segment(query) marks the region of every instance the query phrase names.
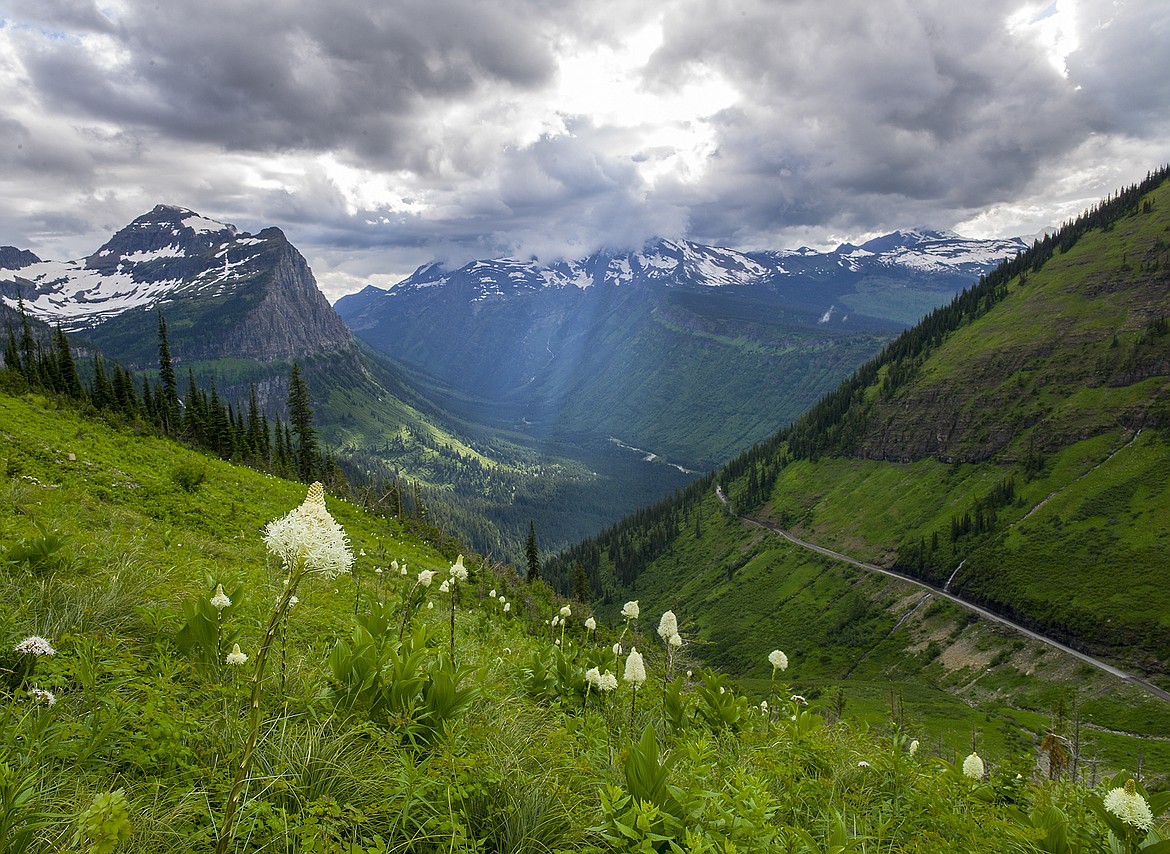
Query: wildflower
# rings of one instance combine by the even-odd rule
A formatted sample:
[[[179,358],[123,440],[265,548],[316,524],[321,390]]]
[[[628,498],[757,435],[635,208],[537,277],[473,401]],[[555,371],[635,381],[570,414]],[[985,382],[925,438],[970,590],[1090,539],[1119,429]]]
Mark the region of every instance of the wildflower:
[[[586,629],[591,632],[595,631],[597,627],[597,623],[594,617],[590,616],[590,617],[586,619],[585,624]]]
[[[676,617],[672,610],[667,610],[662,616],[657,631],[664,642],[669,642],[672,636],[678,634],[678,627]]]
[[[768,705],[767,700],[762,700],[759,705],[760,709],[764,712],[768,712]]]
[[[289,608],[291,608],[299,603],[299,598],[294,595],[289,598]]]
[[[1128,779],[1124,786],[1112,789],[1105,795],[1103,802],[1106,809],[1127,824],[1147,833],[1153,825],[1153,816],[1149,804],[1136,790],[1136,785],[1133,779]]]
[[[624,674],[624,679],[632,684],[636,690],[647,678],[643,658],[633,646],[627,659]]]
[[[964,775],[973,779],[979,780],[983,778],[985,772],[984,761],[974,752],[965,758],[962,769]]]
[[[285,516],[266,525],[264,537],[269,551],[280,557],[287,567],[292,567],[303,561],[303,567],[306,572],[323,575],[330,580],[351,569],[354,558],[349,549],[345,533],[327,511],[322,484],[316,482],[309,489],[305,501]]]
[[[217,584],[214,595],[210,598],[210,603],[217,611],[221,611],[232,605],[230,598],[224,592],[222,584]]]
[[[626,619],[629,620],[637,619],[640,613],[639,605],[637,600],[626,602],[621,611],[622,616]]]
[[[801,695],[797,694],[790,695],[790,701],[799,705],[807,706],[808,702],[806,698]]]
[[[398,571],[400,576],[406,576],[408,573],[407,568],[405,562],[401,566]]]
[[[668,642],[671,647],[676,648],[680,648],[683,644],[683,640],[680,634],[676,632],[670,636]]]
[[[555,629],[560,623],[560,619],[559,615],[555,616],[551,619],[550,626]]]
[[[231,652],[226,655],[226,664],[234,666],[240,666],[246,663],[248,659],[248,655],[241,651],[239,644],[235,643]]]
[[[505,602],[503,606],[503,609],[504,613],[509,613],[511,609],[511,603],[509,602]]]
[[[857,767],[862,768],[866,768],[871,767],[869,762],[865,760],[861,760],[857,762]]]
[[[439,591],[442,593],[448,593],[450,589],[450,579],[446,579],[439,585]]]
[[[908,753],[912,756],[915,755],[919,747],[919,742],[916,738],[909,743]]]
[[[773,668],[773,676],[778,671],[786,670],[788,666],[788,658],[783,651],[777,649],[768,654],[768,660],[771,664]]]
[[[466,582],[468,578],[468,572],[463,563],[463,557],[460,553],[457,558],[456,563],[450,568],[450,574],[453,579],[458,582]]]
[[[489,598],[491,598],[495,599],[497,595],[496,589],[492,588],[489,592],[488,594]]]
[[[687,670],[686,673],[687,679],[692,678],[693,674],[693,670]]]
[[[504,604],[506,600],[505,596],[501,594],[498,598],[498,601],[502,604]]]
[[[433,610],[434,608],[434,602],[432,601],[428,601],[427,604],[427,610]]]
[[[34,635],[26,638],[17,644],[14,648],[15,652],[26,655],[39,656],[51,656],[55,654],[55,650],[44,637]]]
[[[622,643],[618,642],[612,646],[612,651],[615,656],[621,656],[623,652]]]
[[[726,693],[726,689],[724,686],[720,686],[719,689],[719,694],[722,695]]]
[[[571,616],[571,609],[569,605],[564,605],[559,609],[559,614],[562,619],[566,619]]]
[[[28,695],[34,704],[43,705],[50,707],[54,705],[56,701],[55,695],[49,690],[34,687],[27,690]]]
[[[593,687],[600,689],[601,675],[599,669],[596,667],[592,667],[586,671],[585,677],[588,684]]]
[[[432,582],[435,572],[430,570],[422,570],[418,575],[417,583],[423,587],[429,587]]]
[[[611,691],[617,689],[617,677],[611,672],[607,670],[600,677],[598,688],[601,691]]]

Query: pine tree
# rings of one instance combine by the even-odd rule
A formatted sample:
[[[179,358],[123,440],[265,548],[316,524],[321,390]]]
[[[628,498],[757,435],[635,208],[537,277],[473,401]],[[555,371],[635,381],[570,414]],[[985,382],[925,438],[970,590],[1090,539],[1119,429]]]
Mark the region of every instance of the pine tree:
[[[100,355],[94,354],[94,380],[90,398],[93,406],[100,410],[112,408],[115,402],[113,390],[110,384],[105,371],[103,361]]]
[[[10,318],[6,318],[6,339],[4,359],[6,371],[21,373],[20,355],[15,332]]]
[[[71,398],[78,400],[83,399],[83,390],[67,337],[58,323],[53,333],[54,357],[59,378],[61,392]]]
[[[527,560],[527,581],[532,582],[540,577],[539,554],[535,529],[534,521],[530,521],[530,526],[528,534],[525,552]]]
[[[159,363],[159,375],[161,386],[161,400],[156,402],[163,431],[169,435],[174,435],[179,430],[181,410],[177,388],[177,382],[171,357],[165,319],[160,311],[158,315]]]
[[[294,361],[289,378],[289,396],[288,400],[289,424],[297,440],[295,460],[298,477],[304,482],[310,482],[319,466],[316,432],[313,426],[313,416],[309,391],[301,375],[298,364]]]
[[[131,371],[122,369],[119,364],[115,363],[112,385],[114,399],[118,408],[128,416],[134,416],[140,411],[140,405]],[[144,379],[144,388],[146,384]]]

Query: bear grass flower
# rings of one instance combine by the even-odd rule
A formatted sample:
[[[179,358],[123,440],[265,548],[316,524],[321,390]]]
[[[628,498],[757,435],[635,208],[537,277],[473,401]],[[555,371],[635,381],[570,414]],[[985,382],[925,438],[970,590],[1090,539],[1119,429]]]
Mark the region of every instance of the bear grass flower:
[[[1127,824],[1143,832],[1148,832],[1153,824],[1153,816],[1150,806],[1143,796],[1136,791],[1136,785],[1133,779],[1128,779],[1123,787],[1118,787],[1110,790],[1103,799],[1104,808]]]
[[[783,671],[787,669],[789,663],[788,658],[783,651],[777,649],[768,654],[768,660],[773,668],[773,675],[778,671]]]
[[[503,609],[504,613],[509,613],[511,609],[511,603],[509,602],[505,602],[503,606]]]
[[[239,644],[235,643],[231,652],[227,653],[225,660],[228,665],[235,666],[243,666],[248,660],[248,655],[241,651]]]
[[[591,616],[585,620],[585,628],[591,632],[595,631],[597,627],[597,623],[594,617]]]
[[[423,570],[418,573],[417,584],[423,587],[428,587],[430,586],[435,575],[435,571],[427,570]]]
[[[670,636],[668,643],[671,647],[676,649],[681,647],[683,644],[683,640],[680,634],[676,632]]]
[[[231,606],[231,601],[224,591],[221,583],[218,583],[214,594],[210,599],[210,603],[216,610],[221,612],[226,608]]]
[[[637,651],[636,647],[632,647],[626,662],[624,674],[624,680],[631,683],[635,690],[643,684],[646,680],[647,676],[642,655]]]
[[[965,758],[962,767],[962,771],[964,775],[973,779],[980,780],[983,778],[985,771],[984,761],[974,752]]]
[[[309,487],[305,502],[284,516],[271,522],[265,528],[264,538],[269,551],[280,557],[288,569],[303,563],[303,569],[306,573],[323,575],[329,581],[350,570],[354,559],[343,530],[326,509],[323,486],[319,481]]]
[[[677,619],[672,610],[667,610],[661,617],[657,632],[664,642],[669,643],[672,637],[678,634],[678,628]]]
[[[457,558],[456,563],[451,566],[450,571],[450,575],[453,580],[460,583],[468,581],[468,572],[463,563],[463,557],[460,553]]]
[[[919,746],[919,740],[915,739],[910,742],[908,750],[909,755],[913,756],[917,753]]]
[[[636,619],[639,617],[640,611],[638,600],[636,600],[626,602],[621,611],[621,614],[627,621]]]
[[[55,654],[55,650],[51,645],[48,640],[41,636],[34,635],[26,638],[15,645],[14,652],[25,655],[38,656],[51,656]]]
[[[601,674],[597,667],[592,667],[587,670],[585,676],[587,684],[595,688],[600,688]]]
[[[559,610],[559,616],[563,619],[568,619],[571,615],[571,609],[569,605],[563,605]]]
[[[618,683],[616,675],[607,670],[599,676],[598,689],[605,692],[616,690]]]
[[[439,585],[439,591],[444,594],[449,592],[450,588],[450,579],[446,579]]]

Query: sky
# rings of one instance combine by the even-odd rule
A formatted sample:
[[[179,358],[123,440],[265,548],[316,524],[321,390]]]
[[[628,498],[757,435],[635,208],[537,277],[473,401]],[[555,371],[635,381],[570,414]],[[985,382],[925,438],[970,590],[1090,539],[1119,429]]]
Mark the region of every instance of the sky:
[[[1030,235],[1065,220],[1170,160],[1170,4],[1162,0],[980,0],[639,0],[278,0],[264,4],[232,0],[0,0],[0,241],[58,261],[88,256],[121,227],[159,203],[179,205],[247,231],[279,226],[306,257],[330,300],[371,283],[386,287],[433,260],[455,265],[480,257],[577,258],[602,248],[633,249],[656,236],[744,249],[831,248],[902,228],[941,228],[978,238]]]

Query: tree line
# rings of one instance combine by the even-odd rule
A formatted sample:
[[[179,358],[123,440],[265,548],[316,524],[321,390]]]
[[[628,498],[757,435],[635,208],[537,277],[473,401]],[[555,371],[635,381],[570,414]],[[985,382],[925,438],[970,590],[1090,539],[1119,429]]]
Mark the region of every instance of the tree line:
[[[248,403],[228,402],[219,393],[213,376],[208,389],[201,386],[189,369],[184,390],[181,394],[170,349],[166,321],[161,311],[158,316],[158,376],[138,375],[96,352],[85,367],[86,382],[67,335],[59,324],[44,332],[42,323],[35,326],[18,294],[19,332],[10,317],[6,318],[3,375],[4,386],[13,391],[33,390],[58,396],[100,416],[138,424],[193,447],[278,476],[309,482],[318,479],[340,484],[345,478],[331,453],[321,449],[314,423],[309,391],[296,362],[289,373],[288,420],[270,420],[258,405],[255,386],[250,386]]]

